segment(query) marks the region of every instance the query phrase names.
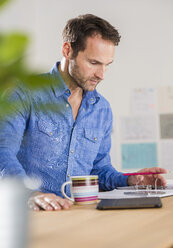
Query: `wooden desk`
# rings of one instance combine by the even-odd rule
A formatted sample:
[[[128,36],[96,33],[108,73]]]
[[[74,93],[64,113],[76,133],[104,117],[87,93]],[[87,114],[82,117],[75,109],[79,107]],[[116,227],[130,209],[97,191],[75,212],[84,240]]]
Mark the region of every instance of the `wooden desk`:
[[[32,214],[31,223],[31,227],[32,231],[31,236],[31,240],[29,248],[88,248],[133,248],[173,248],[173,197],[168,197],[166,198],[162,198],[163,207],[159,209],[143,209],[100,211],[95,209],[96,205],[74,206],[69,210],[55,212],[37,212]]]

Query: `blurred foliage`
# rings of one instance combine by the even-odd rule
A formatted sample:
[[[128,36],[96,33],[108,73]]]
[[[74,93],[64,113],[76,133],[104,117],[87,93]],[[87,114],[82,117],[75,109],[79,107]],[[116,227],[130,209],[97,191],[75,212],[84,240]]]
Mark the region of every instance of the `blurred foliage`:
[[[34,73],[29,70],[26,65],[26,59],[25,55],[29,42],[28,36],[22,33],[18,32],[0,32],[0,119],[9,114],[12,114],[12,110],[11,105],[16,106],[20,105],[17,103],[10,103],[12,102],[7,100],[9,99],[3,95],[4,91],[8,89],[8,92],[13,92],[19,83],[24,85],[25,88],[29,88],[32,91],[38,90],[46,85],[51,83],[49,80],[42,76],[38,76],[38,73]],[[7,7],[6,3],[10,2],[10,0],[0,0],[0,11],[5,7]],[[54,111],[58,108],[49,104],[50,105],[46,106]]]
[[[11,0],[0,0],[0,8],[2,8],[6,3],[10,1]]]

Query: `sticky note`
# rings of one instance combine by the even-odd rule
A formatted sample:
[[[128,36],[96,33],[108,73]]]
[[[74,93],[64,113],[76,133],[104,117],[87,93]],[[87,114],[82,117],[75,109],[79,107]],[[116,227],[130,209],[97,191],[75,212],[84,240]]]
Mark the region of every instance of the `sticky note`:
[[[152,88],[135,88],[137,89],[133,89],[133,90],[131,93],[131,110],[132,114],[145,114],[143,113],[151,114],[156,112],[156,90]]]
[[[130,169],[132,168],[139,169],[147,167],[149,168],[154,167],[158,165],[157,154],[157,147],[156,143],[135,143],[131,144],[122,144],[121,148],[122,156],[122,168],[125,169]]]
[[[160,113],[164,114],[169,113],[173,113],[173,86],[168,86],[166,87],[160,87],[158,90],[158,109]]]
[[[172,139],[173,137],[173,114],[161,114],[160,117],[160,133],[161,139]]]
[[[120,118],[120,128],[121,138],[123,141],[123,142],[127,140],[131,140],[148,139],[152,140],[156,139],[156,116],[154,115],[140,115],[136,116],[124,116]]]

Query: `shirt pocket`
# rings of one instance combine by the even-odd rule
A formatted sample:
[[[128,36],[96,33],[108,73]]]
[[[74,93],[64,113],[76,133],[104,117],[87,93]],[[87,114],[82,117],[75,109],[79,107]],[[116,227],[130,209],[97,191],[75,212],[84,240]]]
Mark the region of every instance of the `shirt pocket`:
[[[85,128],[84,131],[84,137],[88,140],[92,142],[97,144],[100,140],[101,136],[101,133],[97,130],[93,130]]]
[[[68,139],[68,135],[66,135],[66,130],[64,126],[59,123],[57,124],[53,123],[50,121],[46,121],[43,119],[39,119],[37,125],[37,130],[38,134],[36,138],[35,137],[36,142],[37,152],[43,156],[47,161],[51,161],[53,163],[54,160],[56,160],[65,153],[67,153],[66,148],[67,150]]]
[[[93,129],[85,128],[81,130],[79,130],[77,137],[77,148],[76,157],[87,162],[92,163],[95,159],[98,153],[101,142],[102,142],[103,134],[102,130],[97,129]]]
[[[38,130],[40,134],[40,139],[42,139],[46,140],[51,143],[51,145],[56,146],[60,143],[63,149],[66,145],[68,138],[66,134],[66,128],[60,123],[58,123],[56,124],[50,121],[45,121],[44,119],[40,119],[39,121],[38,119]]]
[[[38,122],[38,129],[40,132],[45,134],[49,136],[50,137],[55,137],[56,135],[57,126],[54,126],[56,125],[50,122],[47,122],[43,120],[40,119]]]

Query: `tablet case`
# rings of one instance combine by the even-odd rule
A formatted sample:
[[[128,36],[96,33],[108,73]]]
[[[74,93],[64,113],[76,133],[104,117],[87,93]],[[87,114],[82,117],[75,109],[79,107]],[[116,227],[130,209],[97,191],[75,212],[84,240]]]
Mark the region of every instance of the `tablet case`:
[[[104,210],[119,209],[126,209],[149,208],[158,208],[162,207],[162,203],[160,198],[158,197],[145,197],[141,198],[134,198],[116,199],[102,199],[98,204],[96,208],[100,210]]]

